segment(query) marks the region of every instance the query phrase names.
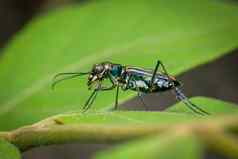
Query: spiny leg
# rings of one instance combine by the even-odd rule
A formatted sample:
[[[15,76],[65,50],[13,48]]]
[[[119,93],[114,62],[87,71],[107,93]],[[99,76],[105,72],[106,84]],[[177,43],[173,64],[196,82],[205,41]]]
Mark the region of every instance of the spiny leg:
[[[202,115],[205,115],[203,113],[199,111],[191,105],[190,105],[186,99],[182,96],[181,95],[180,93],[176,92],[176,95],[177,99],[178,99],[184,103],[187,107],[195,113]]]
[[[101,91],[107,91],[111,90],[116,86],[114,85],[113,85],[109,87],[101,87],[101,86],[94,90],[94,91],[88,99],[85,104],[83,108],[84,112],[88,110],[91,106],[96,98],[98,92]]]
[[[119,88],[119,84],[116,89],[116,96],[114,109],[116,110],[118,107],[118,102]]]
[[[179,88],[175,88],[175,92],[178,99],[182,101],[187,107],[188,105],[188,109],[189,107],[192,111],[201,115],[209,115],[211,114],[207,112],[194,104],[183,94]]]
[[[147,105],[146,105],[144,100],[142,96],[142,94],[139,89],[138,85],[136,84],[136,80],[132,79],[134,82],[136,87],[137,93],[138,96],[142,103],[144,108],[146,109],[144,110],[148,110],[148,109]]]
[[[204,114],[200,112],[195,109],[189,104],[185,101],[187,100],[185,100],[180,96],[178,94],[177,98],[181,101],[191,110],[195,113],[202,115],[204,115]]]
[[[96,95],[98,90],[95,89],[86,102],[83,108],[84,112],[88,110],[95,99],[95,95]]]
[[[108,91],[114,89],[117,85],[116,92],[116,96],[114,109],[116,110],[118,105],[118,99],[119,89],[119,85],[115,84],[116,83],[112,78],[110,75],[109,78],[111,82],[112,85],[109,87],[102,87],[101,86],[100,91]]]
[[[94,95],[90,103],[89,103],[87,108],[85,109],[87,110],[91,107],[97,96],[98,92],[98,90]]]
[[[158,60],[158,61],[160,64],[166,76],[167,75],[168,77],[168,73],[163,63]]]
[[[204,114],[211,115],[209,113],[199,107],[194,104],[182,93],[180,89],[176,88],[177,93],[189,104],[201,112],[206,113]]]
[[[138,92],[137,93],[137,94],[142,103],[144,108],[145,108],[146,112],[148,109],[148,107],[145,103],[144,99],[142,95],[142,93]]]
[[[168,76],[167,70],[166,70],[164,65],[163,64],[160,60],[158,60],[153,73],[152,77],[150,81],[150,86],[152,86],[154,82],[156,74],[160,65],[161,65],[162,68],[165,75]]]

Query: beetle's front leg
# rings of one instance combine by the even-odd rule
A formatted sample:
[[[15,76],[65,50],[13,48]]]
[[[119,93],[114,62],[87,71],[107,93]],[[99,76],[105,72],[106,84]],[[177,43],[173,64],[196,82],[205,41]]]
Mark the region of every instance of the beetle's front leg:
[[[102,91],[106,91],[114,89],[116,86],[117,88],[116,89],[116,93],[115,104],[114,109],[117,109],[118,105],[118,101],[119,89],[119,84],[111,74],[109,74],[109,78],[111,82],[112,85],[109,87],[104,87],[100,85],[99,90]]]
[[[118,85],[115,79],[109,74],[109,80],[110,80],[112,85],[109,87],[104,87],[100,85],[100,90],[103,91],[112,90],[113,89]]]
[[[118,105],[118,99],[119,89],[119,85],[116,85],[114,84],[110,87],[101,87],[100,91],[106,91],[114,89],[116,87],[117,87],[116,90],[116,97],[115,102],[114,109],[117,109]]]
[[[132,77],[132,75],[130,74],[128,74],[125,81],[125,84],[122,85],[122,89],[125,90],[126,90],[132,86],[130,85],[131,83],[130,84]]]
[[[83,108],[84,111],[82,112],[86,112],[91,106],[96,98],[98,91],[98,89],[95,89],[86,102]]]

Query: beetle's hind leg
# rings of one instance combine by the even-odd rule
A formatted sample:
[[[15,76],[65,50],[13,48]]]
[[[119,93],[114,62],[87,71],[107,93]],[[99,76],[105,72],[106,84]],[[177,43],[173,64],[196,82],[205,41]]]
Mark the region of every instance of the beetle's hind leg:
[[[163,72],[167,77],[168,75],[167,70],[166,69],[162,62],[159,60],[158,60],[154,70],[153,73],[152,78],[151,76],[150,86],[152,86],[154,82],[156,74],[159,68],[160,65],[161,67]]]
[[[186,106],[194,112],[201,115],[209,115],[211,114],[207,112],[191,102],[181,91],[179,88],[175,88],[175,91],[177,99],[178,99],[183,102]]]
[[[146,111],[150,110],[148,108],[148,107],[145,102],[143,97],[143,93],[139,92],[137,92],[137,95],[142,103],[144,108],[145,108]]]
[[[136,87],[137,95],[141,101],[143,105],[143,106],[147,112],[148,108],[148,107],[145,102],[143,96],[144,93],[141,93],[137,84],[136,85],[136,81],[133,79],[132,79],[134,82]]]

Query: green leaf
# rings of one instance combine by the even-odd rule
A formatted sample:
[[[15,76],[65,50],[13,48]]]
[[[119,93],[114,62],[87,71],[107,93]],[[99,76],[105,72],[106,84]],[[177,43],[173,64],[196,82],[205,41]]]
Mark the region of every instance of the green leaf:
[[[0,88],[2,92],[0,96],[0,130],[7,130],[16,128],[24,125],[33,123],[49,116],[61,113],[79,111],[91,93],[87,88],[86,82],[87,78],[85,77],[68,81],[63,83],[54,91],[50,90],[50,85],[55,74],[61,72],[82,71],[82,72],[90,70],[93,64],[103,61],[111,61],[117,63],[139,66],[153,69],[158,58],[163,62],[170,73],[175,75],[185,71],[195,66],[208,62],[221,56],[238,46],[238,35],[237,24],[238,8],[222,1],[212,0],[193,1],[183,0],[178,2],[174,0],[165,1],[161,0],[133,0],[129,1],[105,0],[91,2],[85,5],[68,7],[38,18],[26,26],[11,42],[5,50],[5,53],[0,62]],[[93,104],[93,108],[99,110],[104,110],[112,106],[114,102],[114,92],[104,92],[99,95],[97,101]],[[129,92],[120,93],[120,103],[132,97],[135,93]]]
[[[220,107],[224,109],[223,112],[228,112],[232,110],[235,113],[227,115],[216,116],[216,114],[222,113],[220,112],[212,112],[212,115],[203,116],[195,114],[187,113],[163,112],[124,111],[104,112],[73,113],[57,115],[46,119],[32,125],[27,126],[5,133],[0,133],[0,138],[4,138],[10,141],[16,145],[22,150],[41,145],[55,144],[73,142],[91,142],[95,143],[116,142],[147,135],[161,134],[169,131],[173,133],[185,128],[185,126],[189,128],[200,128],[204,127],[206,133],[208,124],[212,129],[216,124],[216,128],[225,129],[231,127],[235,127],[237,122],[237,107],[236,109],[232,106],[225,102],[223,103],[220,101],[216,108],[221,111]],[[206,105],[208,108],[212,108],[212,104],[217,102],[210,99],[204,99],[200,97],[198,100],[207,100]],[[184,110],[183,105],[176,110]]]
[[[192,102],[197,105],[204,110],[208,112],[213,115],[223,114],[230,113],[237,113],[238,111],[238,107],[236,104],[223,101],[216,99],[209,98],[205,97],[196,97],[191,99]],[[181,102],[171,107],[167,108],[166,112],[170,112],[185,113],[185,112],[191,114],[192,112]]]
[[[191,99],[191,101],[197,104],[201,108],[206,111],[212,115],[204,116],[198,115],[193,112],[181,102],[172,106],[163,112],[156,112],[134,111],[120,111],[108,112],[94,113],[96,112],[88,113],[79,113],[62,115],[55,118],[59,123],[68,124],[78,124],[82,123],[93,124],[129,124],[133,123],[144,124],[166,124],[179,123],[193,120],[202,118],[213,117],[214,115],[232,113],[238,113],[238,106],[234,104],[210,98],[202,97],[196,97]]]
[[[117,124],[122,126],[125,124],[155,124],[157,125],[162,124],[162,125],[185,122],[190,121],[194,119],[198,119],[203,118],[203,116],[186,114],[179,113],[161,112],[154,112],[132,111],[116,111],[114,112],[90,113],[78,113],[66,115],[56,116],[57,117],[53,119],[60,124],[94,124],[113,125],[117,125]]]
[[[21,155],[19,151],[15,146],[4,140],[0,139],[0,158],[3,159],[20,159],[21,157]]]
[[[103,151],[98,153],[95,158],[98,159],[121,159],[125,158],[150,159],[172,159],[176,158],[187,159],[198,159],[202,158],[202,146],[198,140],[194,136],[190,135],[178,135],[165,134],[157,136],[148,138],[130,142],[116,147],[109,150]]]
[[[199,107],[206,111],[210,113],[211,115],[202,116],[193,112],[181,102],[172,106],[163,112],[138,111],[124,111],[102,112],[94,112],[92,111],[88,113],[73,113],[65,114],[54,116],[39,123],[43,124],[47,123],[52,120],[59,124],[94,124],[113,125],[120,124],[118,125],[131,124],[153,124],[160,125],[175,124],[187,122],[190,122],[197,119],[209,118],[221,114],[234,113],[238,113],[238,106],[234,104],[215,99],[204,97],[195,97],[190,100],[195,103],[199,103]]]

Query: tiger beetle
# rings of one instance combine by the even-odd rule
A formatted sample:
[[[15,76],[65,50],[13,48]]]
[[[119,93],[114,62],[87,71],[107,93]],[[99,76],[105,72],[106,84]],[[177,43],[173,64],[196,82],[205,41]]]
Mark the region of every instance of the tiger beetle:
[[[94,89],[91,95],[88,99],[83,107],[84,111],[88,110],[91,106],[96,98],[98,92],[103,91],[108,91],[116,88],[116,93],[115,104],[114,109],[117,109],[118,105],[118,99],[119,89],[121,88],[123,91],[130,90],[137,92],[138,96],[141,100],[145,107],[145,103],[143,99],[143,94],[163,92],[163,91],[172,90],[175,92],[177,99],[181,101],[190,109],[194,112],[201,115],[208,115],[210,114],[194,104],[182,93],[180,89],[181,83],[174,77],[168,74],[162,62],[158,60],[154,70],[148,70],[141,68],[129,66],[125,66],[120,64],[116,64],[109,62],[104,62],[97,64],[95,64],[90,72],[86,72],[84,73],[80,72],[58,73],[54,78],[55,80],[52,85],[52,88],[54,88],[56,84],[66,79],[74,78],[79,76],[88,75],[88,81],[87,83],[89,90]],[[110,86],[103,86],[102,81],[108,78],[111,84]],[[63,78],[57,78],[63,76]]]

